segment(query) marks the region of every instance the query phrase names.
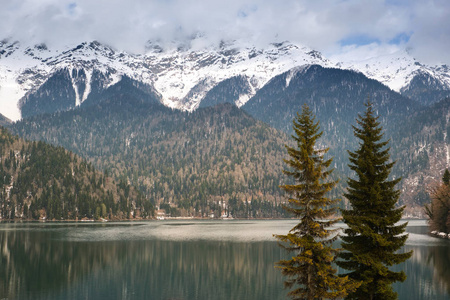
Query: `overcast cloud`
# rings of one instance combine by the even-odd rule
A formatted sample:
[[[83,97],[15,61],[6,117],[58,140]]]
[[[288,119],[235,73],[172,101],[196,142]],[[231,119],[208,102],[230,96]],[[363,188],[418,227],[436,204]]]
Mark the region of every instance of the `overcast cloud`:
[[[247,39],[256,44],[287,40],[300,43],[323,52],[327,56],[337,55],[350,51],[358,51],[358,55],[362,56],[384,51],[390,52],[400,49],[409,48],[412,54],[421,61],[428,63],[450,63],[450,0],[393,0],[387,1],[365,0],[321,0],[315,1],[301,0],[156,0],[0,0],[0,38],[9,38],[31,41],[36,43],[45,42],[51,46],[61,44],[72,44],[84,41],[97,40],[108,44],[116,48],[134,52],[143,52],[146,41],[155,40],[165,43],[173,41],[182,41],[192,36],[200,34],[205,37],[197,41],[197,47],[229,39]]]

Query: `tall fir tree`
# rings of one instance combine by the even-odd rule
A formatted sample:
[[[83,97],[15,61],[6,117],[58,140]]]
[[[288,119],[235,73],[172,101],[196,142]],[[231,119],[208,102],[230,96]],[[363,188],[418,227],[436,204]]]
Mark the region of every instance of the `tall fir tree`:
[[[450,172],[447,168],[444,172],[442,179],[444,185],[445,185],[449,186],[450,184]]]
[[[356,179],[348,178],[348,191],[345,195],[352,207],[347,210],[341,210],[344,222],[349,226],[344,232],[342,247],[345,250],[338,255],[343,260],[338,260],[337,265],[351,272],[344,274],[363,283],[354,293],[349,294],[348,299],[397,299],[397,293],[392,290],[392,283],[406,280],[405,272],[396,272],[389,270],[390,266],[406,261],[413,253],[396,253],[406,242],[408,235],[404,234],[407,223],[396,225],[401,218],[404,207],[395,208],[401,192],[394,188],[401,179],[388,180],[391,170],[395,162],[389,162],[390,155],[388,145],[389,141],[382,141],[383,137],[382,128],[374,112],[373,104],[368,100],[364,116],[359,115],[357,121],[358,127],[353,126],[355,136],[360,139],[359,148],[354,152],[348,151],[350,158],[349,168],[356,173]]]
[[[354,291],[359,284],[346,277],[340,277],[336,274],[336,270],[332,265],[339,250],[332,247],[332,242],[338,238],[336,229],[331,229],[332,225],[339,221],[337,218],[333,219],[337,209],[335,205],[340,199],[327,199],[327,194],[333,189],[337,181],[326,181],[333,170],[328,169],[333,159],[324,160],[324,155],[329,149],[316,149],[317,140],[322,136],[319,125],[308,106],[304,105],[302,109],[302,115],[298,114],[293,124],[295,134],[291,136],[297,144],[296,148],[286,146],[290,159],[283,160],[290,169],[283,172],[292,178],[296,183],[280,186],[290,195],[289,204],[285,206],[286,210],[301,221],[285,235],[275,235],[282,247],[295,254],[290,260],[282,260],[277,263],[277,267],[281,269],[282,274],[288,278],[285,282],[285,287],[294,289],[288,293],[292,299],[335,299],[344,297],[350,292]]]

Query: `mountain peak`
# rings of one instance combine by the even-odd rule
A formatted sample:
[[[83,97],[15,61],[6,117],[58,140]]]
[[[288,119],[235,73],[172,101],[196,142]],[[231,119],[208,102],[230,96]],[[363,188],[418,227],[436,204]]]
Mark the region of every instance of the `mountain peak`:
[[[274,77],[299,66],[316,64],[325,67],[334,67],[359,71],[368,77],[379,81],[396,91],[400,92],[418,75],[417,70],[425,71],[437,80],[444,91],[450,90],[450,70],[447,66],[432,67],[421,65],[404,51],[362,60],[333,61],[329,60],[316,50],[286,41],[276,42],[263,46],[255,46],[244,40],[221,40],[214,44],[207,40],[200,34],[187,41],[164,44],[160,41],[149,41],[146,45],[146,54],[133,54],[118,50],[103,44],[98,41],[84,42],[62,48],[56,48],[43,44],[26,45],[9,39],[0,42],[0,101],[1,113],[14,120],[20,119],[21,111],[17,106],[21,99],[37,92],[42,85],[60,69],[68,69],[76,99],[76,105],[81,104],[96,87],[92,86],[94,74],[101,74],[103,90],[118,82],[123,75],[153,87],[157,93],[161,95],[161,102],[168,107],[191,111],[196,109],[209,91],[225,80],[238,76],[242,76],[239,82],[245,89],[245,93],[239,92],[234,100],[237,105],[242,105]],[[72,77],[82,69],[84,74],[81,88],[80,78]],[[242,78],[248,82],[242,84]]]

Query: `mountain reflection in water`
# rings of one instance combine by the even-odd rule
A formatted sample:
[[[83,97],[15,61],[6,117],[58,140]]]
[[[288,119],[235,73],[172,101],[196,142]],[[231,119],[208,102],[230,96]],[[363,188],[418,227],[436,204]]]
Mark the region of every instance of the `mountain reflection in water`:
[[[283,287],[283,278],[278,270],[274,268],[274,262],[288,256],[272,239],[272,234],[289,231],[294,221],[277,221],[165,222],[89,224],[0,223],[0,298],[17,299],[286,299],[286,291]],[[395,286],[400,295],[399,299],[450,299],[450,259],[449,255],[450,241],[436,240],[414,230],[423,230],[424,226],[412,226],[405,250],[414,249],[414,255],[408,262],[397,267],[406,271],[408,278],[406,282]]]

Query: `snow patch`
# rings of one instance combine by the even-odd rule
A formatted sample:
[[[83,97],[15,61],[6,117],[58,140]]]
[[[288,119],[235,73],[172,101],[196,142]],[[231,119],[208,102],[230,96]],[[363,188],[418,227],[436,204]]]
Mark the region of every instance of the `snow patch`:
[[[0,109],[1,109],[0,113],[11,120],[15,121],[21,118],[21,113],[18,104],[18,100],[25,96],[26,91],[19,86],[16,81],[12,74],[5,73],[0,71],[2,75],[0,75]]]
[[[112,76],[111,74],[111,79],[106,85],[104,88],[106,89],[110,87],[111,86],[112,86],[119,82],[122,78],[122,74],[113,74]]]
[[[81,99],[81,103],[83,103],[88,97],[91,91],[92,77],[92,70],[85,70],[86,76],[85,86],[85,90]]]
[[[291,69],[288,73],[286,77],[285,89],[286,88],[288,88],[291,80],[295,75],[297,72],[293,69]]]
[[[239,107],[240,107],[244,105],[254,94],[240,94],[238,100],[234,103]]]
[[[76,80],[73,76],[73,69],[71,70],[69,70],[69,75],[71,79],[72,86],[75,92],[75,106],[79,106],[81,104],[79,92],[77,82],[76,84]]]
[[[447,168],[450,167],[450,145],[447,144]]]

